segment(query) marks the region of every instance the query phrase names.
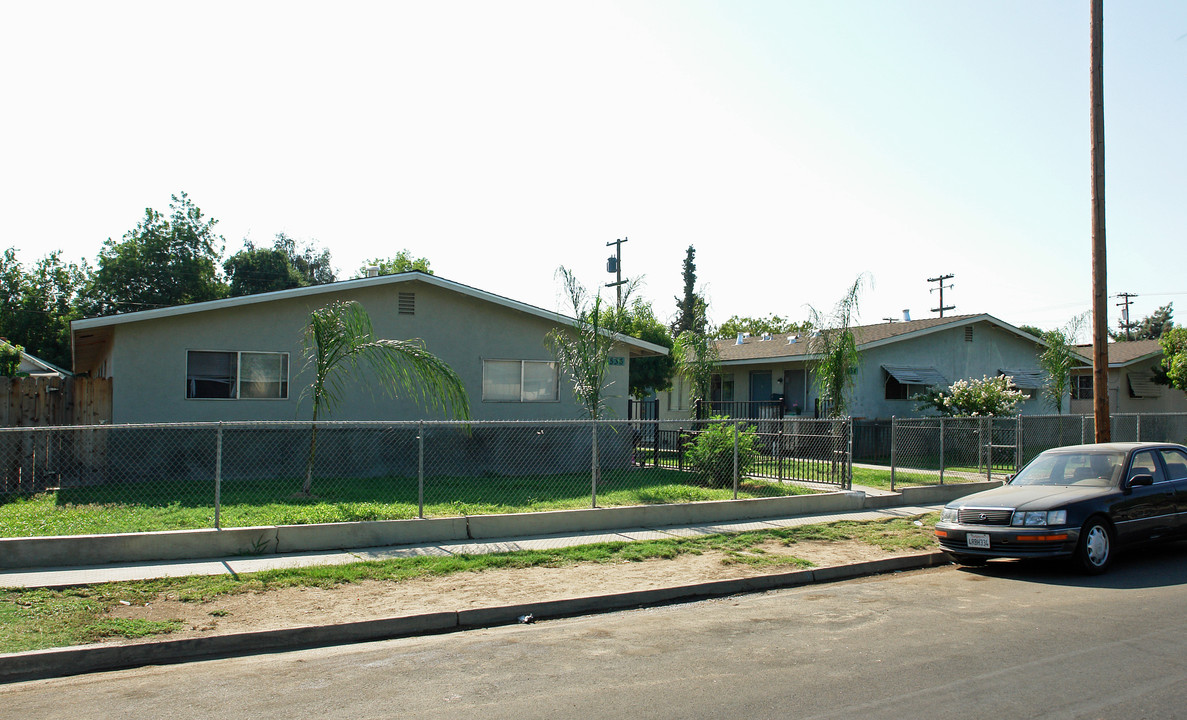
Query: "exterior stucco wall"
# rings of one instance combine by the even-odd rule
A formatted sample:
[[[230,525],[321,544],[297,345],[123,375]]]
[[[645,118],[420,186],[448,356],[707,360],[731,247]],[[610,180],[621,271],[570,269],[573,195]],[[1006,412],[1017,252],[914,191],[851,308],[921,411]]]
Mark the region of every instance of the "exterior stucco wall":
[[[303,367],[302,336],[310,311],[336,300],[358,300],[370,313],[377,338],[423,339],[428,349],[451,365],[464,381],[474,419],[574,419],[584,414],[572,399],[571,381],[561,373],[558,402],[484,402],[482,398],[482,359],[554,360],[544,344],[545,334],[556,325],[548,320],[425,283],[412,282],[350,289],[337,293],[289,298],[116,325],[112,341],[113,419],[115,423],[256,420],[305,420],[312,416],[310,401],[300,392],[310,384],[311,372]],[[194,400],[185,398],[186,350],[289,352],[289,398],[281,400]],[[406,420],[443,418],[440,413],[427,411],[407,400],[393,400],[364,372],[348,382],[342,401],[325,420]],[[610,389],[607,404],[616,417],[625,417],[629,361],[609,368]],[[415,315],[400,315],[397,311],[398,292],[415,292]],[[629,358],[628,349],[619,345],[612,354]]]
[[[1110,413],[1187,413],[1187,393],[1172,387],[1160,386],[1160,396],[1153,398],[1130,398],[1128,376],[1131,372],[1142,378],[1147,379],[1151,377],[1158,362],[1149,361],[1122,368],[1110,368],[1108,378]],[[1094,414],[1093,400],[1073,400],[1070,406],[1070,412],[1077,414]],[[1090,369],[1077,373],[1091,375]]]

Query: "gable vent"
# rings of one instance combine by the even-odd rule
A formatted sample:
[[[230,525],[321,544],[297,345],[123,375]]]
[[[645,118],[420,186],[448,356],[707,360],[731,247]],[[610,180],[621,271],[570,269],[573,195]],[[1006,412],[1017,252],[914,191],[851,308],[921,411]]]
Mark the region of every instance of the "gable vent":
[[[415,314],[415,293],[411,292],[398,292],[398,314],[404,314],[411,315]]]
[[[964,329],[964,338],[966,342],[973,342],[973,326],[966,326]]]

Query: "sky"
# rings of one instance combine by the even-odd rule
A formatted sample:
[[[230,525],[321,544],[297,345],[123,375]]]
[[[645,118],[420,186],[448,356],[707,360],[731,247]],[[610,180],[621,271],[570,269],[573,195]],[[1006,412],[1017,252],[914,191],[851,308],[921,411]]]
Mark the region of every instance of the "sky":
[[[593,291],[608,281],[606,244],[623,237],[623,268],[663,319],[674,317],[686,247],[696,247],[697,277],[717,324],[734,314],[807,319],[810,306],[827,312],[860,275],[869,280],[860,304],[860,323],[935,316],[939,299],[926,279],[952,273],[943,297],[950,314],[989,313],[1010,323],[1057,328],[1091,307],[1091,200],[1089,0],[833,0],[390,2],[23,3],[1,0],[5,20],[0,29],[0,241],[28,264],[53,251],[94,263],[105,239],[122,237],[150,207],[167,212],[171,195],[184,191],[217,223],[229,256],[247,239],[267,246],[278,232],[330,249],[340,277],[352,277],[367,258],[392,256],[402,249],[429,259],[437,275],[545,308],[564,311],[556,268],[569,267]],[[1179,0],[1107,1],[1104,32],[1108,293],[1136,292],[1130,314],[1137,319],[1172,301],[1187,323],[1187,275],[1181,270],[1187,223],[1187,4]],[[1109,324],[1116,327],[1120,300],[1112,298]]]

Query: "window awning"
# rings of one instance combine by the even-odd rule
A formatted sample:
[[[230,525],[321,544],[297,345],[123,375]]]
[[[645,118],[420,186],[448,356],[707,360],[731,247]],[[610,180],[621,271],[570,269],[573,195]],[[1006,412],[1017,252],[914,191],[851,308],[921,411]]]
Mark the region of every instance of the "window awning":
[[[1139,398],[1153,398],[1160,397],[1162,392],[1162,387],[1150,379],[1144,379],[1131,373],[1127,375],[1132,397]]]
[[[900,384],[907,385],[942,386],[949,386],[948,381],[933,367],[882,365],[882,369],[896,379]]]
[[[1013,369],[999,368],[999,374],[1011,377],[1014,386],[1021,389],[1039,389],[1044,386],[1046,377],[1044,372],[1037,370]]]

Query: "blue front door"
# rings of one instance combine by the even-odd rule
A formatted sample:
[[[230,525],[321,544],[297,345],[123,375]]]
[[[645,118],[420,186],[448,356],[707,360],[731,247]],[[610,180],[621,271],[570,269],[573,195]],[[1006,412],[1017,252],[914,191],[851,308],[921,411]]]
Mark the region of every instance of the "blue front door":
[[[771,400],[772,390],[772,376],[770,371],[763,372],[752,372],[750,375],[750,390],[749,399],[753,402],[763,402]]]

